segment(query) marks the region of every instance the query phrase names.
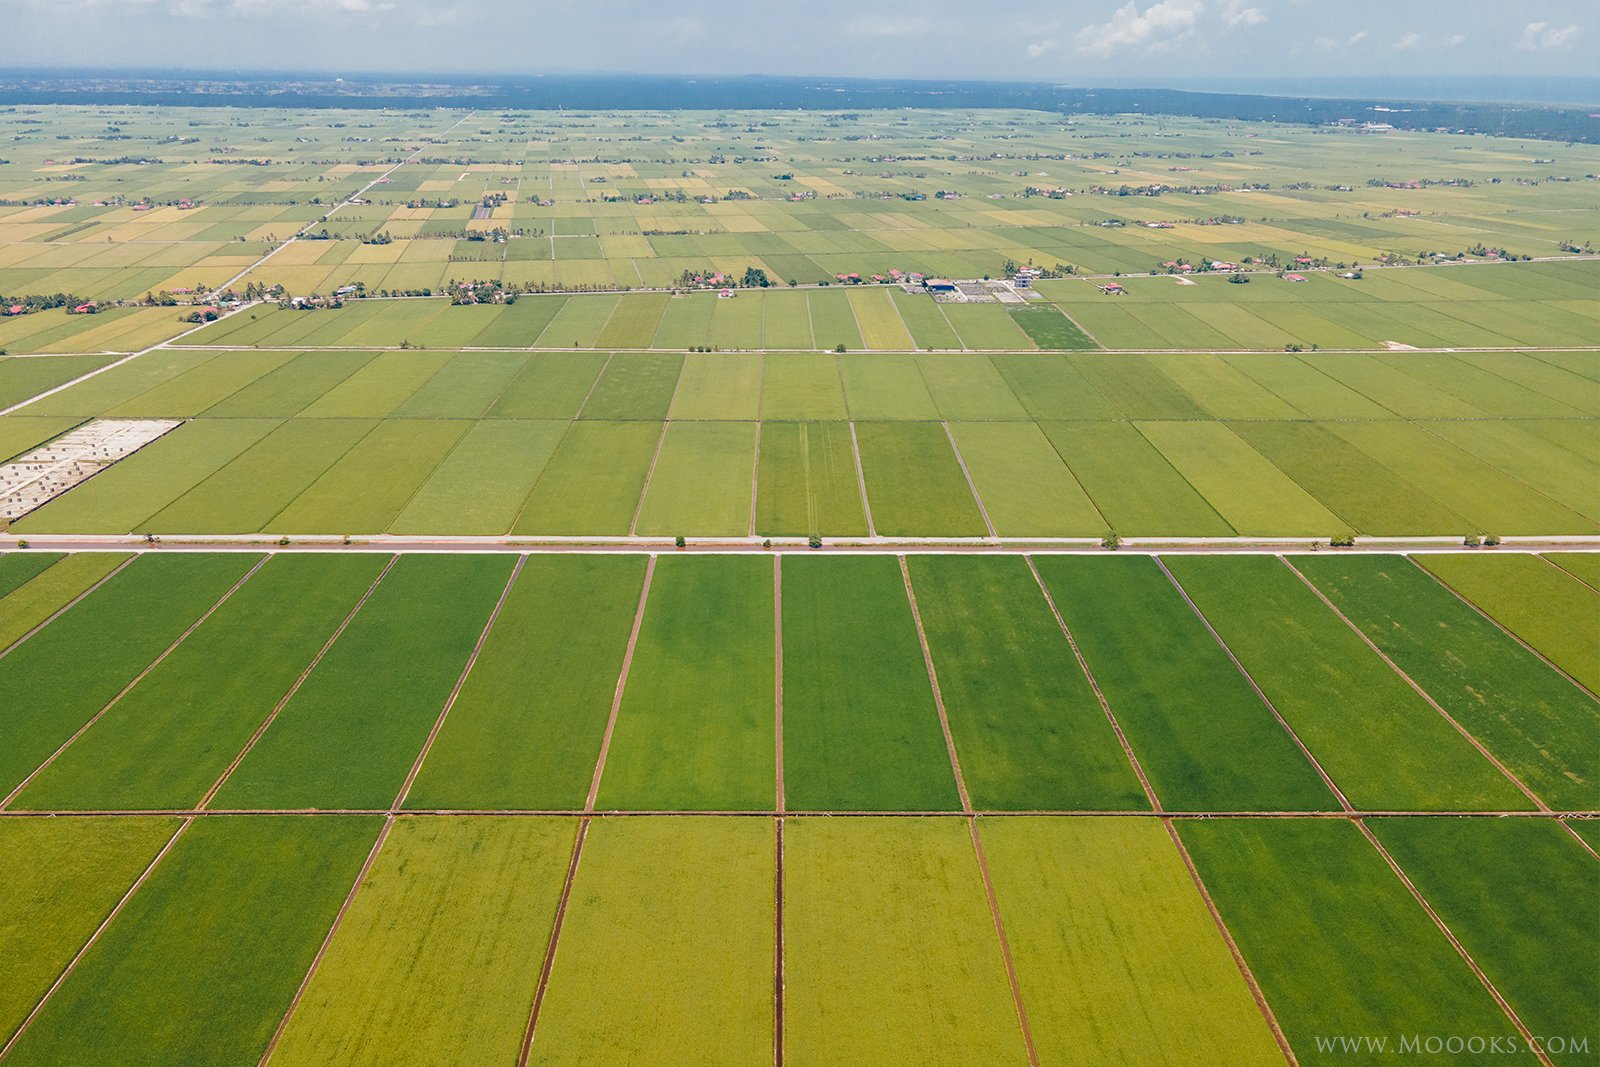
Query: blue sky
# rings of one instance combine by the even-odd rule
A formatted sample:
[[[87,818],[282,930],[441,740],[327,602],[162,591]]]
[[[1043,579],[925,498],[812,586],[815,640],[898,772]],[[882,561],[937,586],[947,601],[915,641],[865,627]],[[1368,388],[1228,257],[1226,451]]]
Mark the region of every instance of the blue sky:
[[[530,0],[0,0],[0,66],[86,66],[524,72],[558,70],[725,74],[814,74],[887,77],[992,78],[1086,84],[1133,83],[1175,85],[1210,79],[1306,77],[1324,79],[1430,75],[1551,76],[1593,74],[1600,43],[1600,4],[1589,0],[1208,0],[1041,0],[1029,3],[864,3],[827,0],[793,3],[692,0],[650,4],[594,0],[559,5]]]

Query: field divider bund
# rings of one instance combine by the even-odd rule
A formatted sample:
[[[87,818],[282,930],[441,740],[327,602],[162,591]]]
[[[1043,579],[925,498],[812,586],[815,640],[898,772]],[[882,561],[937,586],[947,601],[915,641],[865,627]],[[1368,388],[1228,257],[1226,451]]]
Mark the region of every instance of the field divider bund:
[[[197,619],[192,623],[97,712],[76,730],[0,802],[0,810],[4,810],[75,741],[92,727],[165,660],[214,614],[255,574],[270,560],[271,556],[263,556]]]
[[[851,419],[849,423],[850,434],[855,463],[862,506],[868,529],[868,537],[877,537],[865,480],[864,469],[860,450],[855,421]]]
[[[402,808],[447,717],[460,695],[527,560],[528,556],[520,555],[514,565],[500,596],[492,609],[472,650],[412,766],[391,807],[391,812],[398,812]]]
[[[622,704],[625,688],[639,637],[658,557],[652,554],[648,560],[637,606],[596,763],[583,811],[584,815],[594,812],[609,750]]]
[[[1596,694],[1562,667],[1514,632],[1436,573],[1413,560],[1412,564],[1497,629],[1540,660],[1550,668],[1593,699],[1600,700],[1600,695]],[[1530,554],[1542,556],[1542,552],[1536,551]]]
[[[1134,751],[1102,690],[1031,556],[1023,557],[1081,670],[1092,690],[1124,753],[1139,781],[1152,811],[1158,815],[1163,814],[1162,805],[1143,767]]]
[[[137,559],[137,554],[130,554],[128,558],[119,564],[104,576],[76,595],[38,624],[0,651],[0,659],[3,659],[18,647],[61,617],[68,611],[108,582]]]
[[[342,635],[399,559],[399,555],[392,555],[387,563],[289,688],[277,702],[244,746],[205,794],[194,809],[196,813],[203,812],[281,712],[293,698],[307,679]]]
[[[765,389],[766,354],[764,350],[759,355],[760,372],[755,423],[755,438],[751,482],[751,500],[747,534],[752,538],[757,535],[757,512],[759,491],[760,458],[764,421],[763,414]]]
[[[192,819],[185,818],[103,920],[64,968],[14,1032],[0,1049],[0,1059],[4,1059],[61,986],[120,913],[135,893],[145,882],[191,824]]]
[[[940,424],[948,440],[973,500],[979,511],[991,539],[999,536],[990,518],[966,463],[947,421],[941,420]]]
[[[774,945],[774,1067],[783,1067],[785,1034],[784,881],[784,826],[786,799],[784,772],[783,715],[782,558],[774,555],[773,562],[774,640],[775,780],[776,814],[774,820],[775,838]]]
[[[1212,624],[1170,571],[1159,556],[1153,556],[1154,561],[1215,640],[1272,715],[1316,771],[1326,786],[1334,795],[1345,813],[1354,815],[1356,810],[1342,791],[1279,711]]]
[[[517,1067],[526,1067],[531,1053],[537,1024],[548,987],[555,960],[558,942],[590,823],[590,816],[586,815],[578,821],[571,857],[553,918],[551,932],[543,959],[519,1052]]]
[[[289,1004],[281,1017],[258,1062],[258,1067],[267,1063],[272,1056],[294,1013],[302,999],[352,903],[369,874],[394,824],[394,814],[385,816],[383,824],[360,869]]]
[[[1390,853],[1362,819],[1352,820],[1364,837],[1378,853],[1470,969],[1495,1001],[1518,1032],[1528,1048],[1545,1067],[1555,1067],[1546,1052],[1509,1003]]]
[[[1508,780],[1541,811],[1550,811],[1549,806],[1524,783],[1476,737],[1471,733],[1388,655],[1384,652],[1319,588],[1285,558],[1279,557],[1282,563],[1337,617],[1375,654],[1386,664]]]
[[[978,827],[977,820],[965,782],[930,646],[928,641],[905,557],[901,556],[898,561],[929,680],[933,699],[943,735],[985,895],[1030,1067],[1039,1067],[1040,1062],[1016,969]]]
[[[775,752],[775,787],[776,813],[780,816],[785,815],[786,795],[784,772],[783,724],[784,668],[782,592],[782,558],[774,555],[773,562],[774,647]]]
[[[660,434],[650,461],[628,531],[629,537],[636,536],[638,522],[650,489],[656,467],[669,429],[673,421],[668,418],[663,420]]]

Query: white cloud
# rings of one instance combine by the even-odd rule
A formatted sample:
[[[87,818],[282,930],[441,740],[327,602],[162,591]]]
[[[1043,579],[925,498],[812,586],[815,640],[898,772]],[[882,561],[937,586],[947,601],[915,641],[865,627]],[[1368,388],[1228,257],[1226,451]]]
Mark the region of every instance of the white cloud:
[[[1026,47],[1026,54],[1029,59],[1037,59],[1056,51],[1060,46],[1060,42],[1055,39],[1041,39],[1029,43]]]
[[[1192,34],[1205,6],[1203,0],[1162,0],[1141,12],[1136,0],[1131,0],[1116,12],[1108,22],[1085,27],[1078,32],[1075,39],[1079,53],[1094,58],[1107,58],[1125,49],[1143,46],[1147,55],[1168,49],[1179,39]]]
[[[1451,35],[1446,38],[1444,43],[1447,48],[1456,48],[1463,44],[1468,38],[1468,34],[1459,33]]]
[[[1248,26],[1260,25],[1268,20],[1267,12],[1263,8],[1246,6],[1247,0],[1228,0],[1223,13],[1224,20],[1229,27]]]
[[[1399,39],[1392,47],[1398,51],[1406,51],[1415,50],[1422,43],[1422,35],[1418,33],[1408,33]]]
[[[1362,30],[1354,34],[1345,41],[1345,47],[1352,47],[1366,39],[1369,35],[1368,31]]]
[[[1520,51],[1535,52],[1564,48],[1570,45],[1580,32],[1576,23],[1559,29],[1553,28],[1546,22],[1532,22],[1527,25],[1517,46]]]

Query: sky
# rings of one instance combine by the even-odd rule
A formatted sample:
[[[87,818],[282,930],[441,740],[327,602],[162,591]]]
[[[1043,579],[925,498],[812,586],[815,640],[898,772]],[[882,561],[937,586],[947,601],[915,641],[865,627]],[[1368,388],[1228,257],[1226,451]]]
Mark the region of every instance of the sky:
[[[1077,85],[1202,86],[1203,81],[1260,78],[1348,79],[1354,92],[1365,78],[1422,75],[1538,77],[1593,75],[1600,42],[1600,4],[1593,0],[1059,0],[866,4],[841,0],[641,3],[601,0],[554,4],[541,0],[0,0],[0,67],[82,67],[486,73],[597,72],[802,75],[1038,81]]]

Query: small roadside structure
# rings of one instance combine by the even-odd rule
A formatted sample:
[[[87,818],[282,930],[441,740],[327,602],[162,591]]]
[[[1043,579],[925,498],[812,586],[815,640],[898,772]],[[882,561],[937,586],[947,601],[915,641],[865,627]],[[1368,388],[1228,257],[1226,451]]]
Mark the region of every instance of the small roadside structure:
[[[924,283],[925,287],[932,292],[939,292],[952,293],[957,291],[957,287],[955,282],[951,280],[942,278],[927,278]]]

